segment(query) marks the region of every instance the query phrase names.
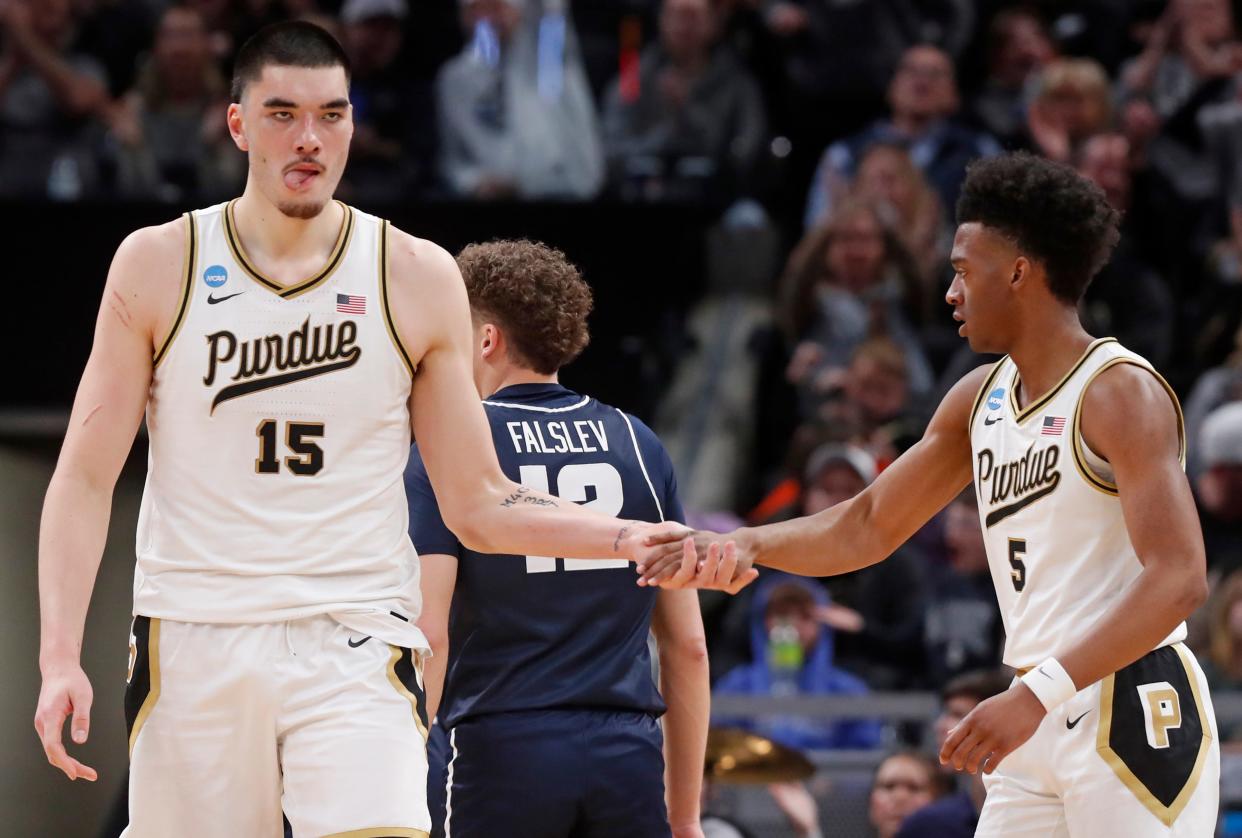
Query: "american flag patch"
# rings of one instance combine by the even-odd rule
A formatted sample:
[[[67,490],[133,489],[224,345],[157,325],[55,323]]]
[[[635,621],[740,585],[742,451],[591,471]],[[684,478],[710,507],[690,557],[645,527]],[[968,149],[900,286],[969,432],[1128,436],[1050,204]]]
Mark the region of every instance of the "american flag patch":
[[[1041,435],[1050,436],[1059,436],[1063,433],[1067,418],[1059,416],[1045,416],[1042,425]]]
[[[366,297],[363,295],[350,295],[337,293],[336,298],[336,310],[341,313],[361,315],[366,314]]]

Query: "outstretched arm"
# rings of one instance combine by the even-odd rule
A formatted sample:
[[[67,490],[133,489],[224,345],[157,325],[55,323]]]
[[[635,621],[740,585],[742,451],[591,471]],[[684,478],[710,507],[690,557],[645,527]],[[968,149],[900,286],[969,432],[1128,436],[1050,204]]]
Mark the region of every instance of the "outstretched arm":
[[[1202,537],[1191,491],[1180,461],[1181,441],[1177,411],[1164,386],[1150,373],[1132,364],[1122,364],[1105,370],[1087,390],[1082,407],[1082,435],[1088,446],[1111,464],[1129,537],[1143,569],[1099,620],[1054,659],[1071,681],[1060,694],[1066,697],[1127,666],[1153,649],[1198,607],[1207,596],[1206,563]],[[1021,681],[1005,693],[981,703],[951,732],[941,752],[941,760],[973,773],[982,766],[988,774],[1009,753],[1029,738],[1050,709]],[[1055,664],[1048,665],[1057,676]]]
[[[107,532],[113,489],[143,416],[152,374],[153,334],[160,329],[160,319],[171,312],[182,261],[183,224],[179,222],[133,233],[119,248],[110,271],[97,321],[93,347],[78,388],[64,442],[43,506],[39,540],[40,666],[43,681],[34,722],[49,761],[72,778],[96,779],[96,772],[68,755],[62,743],[62,728],[66,717],[72,714],[72,739],[79,745],[87,739],[92,691],[80,664],[85,620]],[[152,282],[151,277],[168,278],[169,282]]]
[[[510,481],[500,468],[486,416],[472,383],[471,322],[465,287],[453,258],[436,246],[393,230],[390,245],[390,291],[395,325],[416,368],[410,405],[413,430],[445,522],[467,548],[483,553],[569,556],[600,559],[623,557],[634,561],[647,556],[643,543],[649,530],[686,533],[681,524],[653,525],[618,520]]]
[[[754,563],[806,576],[824,576],[844,573],[874,564],[892,553],[972,481],[972,466],[968,425],[971,410],[988,368],[982,367],[966,375],[948,393],[934,415],[923,438],[885,470],[872,485],[857,496],[813,516],[752,528],[744,528],[722,536],[702,532],[694,536],[701,567],[691,586],[736,591]],[[654,561],[640,564],[641,584],[658,584],[669,581],[678,570],[684,572],[682,546],[672,542]],[[711,544],[736,543],[737,565],[733,573],[719,573],[708,556]]]

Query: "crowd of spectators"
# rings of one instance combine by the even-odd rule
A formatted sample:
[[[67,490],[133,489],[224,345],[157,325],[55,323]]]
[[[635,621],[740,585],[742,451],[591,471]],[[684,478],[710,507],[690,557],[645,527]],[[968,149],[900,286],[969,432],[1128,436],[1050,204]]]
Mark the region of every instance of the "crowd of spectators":
[[[768,297],[772,327],[757,346],[759,443],[732,510],[700,509],[758,523],[816,511],[859,492],[919,435],[940,394],[979,359],[958,339],[943,302],[956,196],[971,159],[1020,148],[1066,163],[1099,185],[1124,218],[1120,245],[1082,303],[1082,318],[1094,334],[1112,334],[1159,366],[1184,401],[1191,455],[1188,469],[1201,511],[1215,596],[1192,634],[1216,685],[1242,687],[1242,58],[1242,31],[1230,0],[1086,0],[1082,2],[737,0],[0,0],[0,200],[135,200],[194,207],[238,193],[247,172],[223,122],[231,57],[248,36],[270,20],[303,17],[333,30],[352,57],[355,133],[341,197],[377,209],[426,200],[693,203],[775,229],[788,257]],[[965,671],[998,665],[1002,632],[969,492],[886,563],[842,578],[807,584],[775,579],[708,613],[714,675],[728,690],[770,692],[775,634],[795,630],[801,667],[782,688],[814,692],[943,687]],[[874,744],[877,731],[857,724],[833,729],[791,728],[796,745]]]

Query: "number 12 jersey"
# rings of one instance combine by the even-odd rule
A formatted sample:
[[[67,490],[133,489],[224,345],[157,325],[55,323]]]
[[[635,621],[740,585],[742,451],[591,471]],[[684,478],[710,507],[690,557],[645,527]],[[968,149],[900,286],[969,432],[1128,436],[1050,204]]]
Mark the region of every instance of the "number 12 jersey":
[[[444,524],[416,445],[406,475],[413,540],[421,555],[443,554],[458,557],[457,581],[449,619],[450,660],[438,720],[449,729],[465,718],[482,714],[565,707],[634,710],[659,714],[665,709],[654,683],[647,640],[657,590],[638,587],[634,566],[623,559],[601,561],[561,557],[480,554],[464,548]],[[504,388],[484,402],[502,469],[510,479],[619,518],[648,521],[683,520],[671,462],[654,433],[638,420],[617,409],[554,384],[520,384]]]

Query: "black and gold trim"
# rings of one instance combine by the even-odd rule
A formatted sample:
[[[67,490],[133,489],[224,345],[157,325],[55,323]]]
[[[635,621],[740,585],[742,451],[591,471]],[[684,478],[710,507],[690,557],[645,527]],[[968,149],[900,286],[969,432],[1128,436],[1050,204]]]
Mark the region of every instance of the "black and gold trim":
[[[383,313],[386,326],[397,352],[408,370],[412,378],[416,372],[416,366],[412,361],[409,353],[401,340],[392,312],[389,296],[389,279],[388,232],[390,224],[387,220],[381,220],[380,224],[378,249],[379,255],[379,274],[380,294]]]
[[[387,666],[388,678],[398,692],[411,703],[414,720],[417,728],[426,742],[429,725],[427,717],[425,692],[422,686],[421,665],[411,649],[390,645],[391,654]]]
[[[124,699],[124,707],[128,736],[128,751],[131,757],[139,734],[159,698],[161,686],[160,671],[160,620],[136,615],[133,624],[132,632],[134,639],[134,657]]]
[[[1177,415],[1179,442],[1179,460],[1185,468],[1187,445],[1182,409],[1179,400],[1169,384],[1155,369],[1133,358],[1125,357],[1117,357],[1106,362],[1090,376],[1084,385],[1075,406],[1072,424],[1072,453],[1077,470],[1087,484],[1105,494],[1116,497],[1119,489],[1115,483],[1107,480],[1094,471],[1086,459],[1081,428],[1082,409],[1087,391],[1093,381],[1107,369],[1124,364],[1131,364],[1151,373],[1162,385],[1172,401]]]
[[[192,294],[194,276],[197,258],[197,225],[192,212],[188,212],[183,215],[186,221],[186,244],[184,250],[182,276],[182,287],[177,312],[167,334],[153,357],[153,367],[157,367],[167,354],[168,350],[183,324]]]
[[[1079,359],[1054,387],[1023,409],[1019,408],[1017,394],[1020,384],[1020,375],[1016,367],[1013,375],[1009,392],[1010,405],[1016,422],[1021,424],[1037,413],[1053,399],[1065,385],[1082,367],[1094,352],[1102,346],[1108,343],[1115,343],[1117,339],[1109,337],[1097,339],[1090,344]]]
[[[1007,355],[995,363],[984,380],[975,397],[967,426],[969,432],[973,427],[980,407],[984,402],[1004,364],[1008,359]]]
[[[247,257],[236,230],[234,211],[237,198],[228,203],[223,214],[225,236],[230,250],[234,258],[247,274],[262,286],[285,299],[296,297],[319,286],[331,276],[343,261],[351,239],[355,220],[352,208],[338,201],[344,212],[344,216],[338,238],[324,267],[314,275],[292,285],[285,286],[266,276],[253,265]]]
[[[404,827],[373,827],[363,829],[347,831],[324,836],[324,838],[429,838],[429,833],[423,830]]]
[[[1210,751],[1212,732],[1204,707],[1199,682],[1187,651],[1181,643],[1157,649],[1101,682],[1100,711],[1096,749],[1121,781],[1154,816],[1167,826],[1172,826],[1196,790]],[[1178,727],[1163,732],[1165,745],[1155,748],[1149,742],[1140,686],[1167,681],[1179,697],[1180,715]]]

